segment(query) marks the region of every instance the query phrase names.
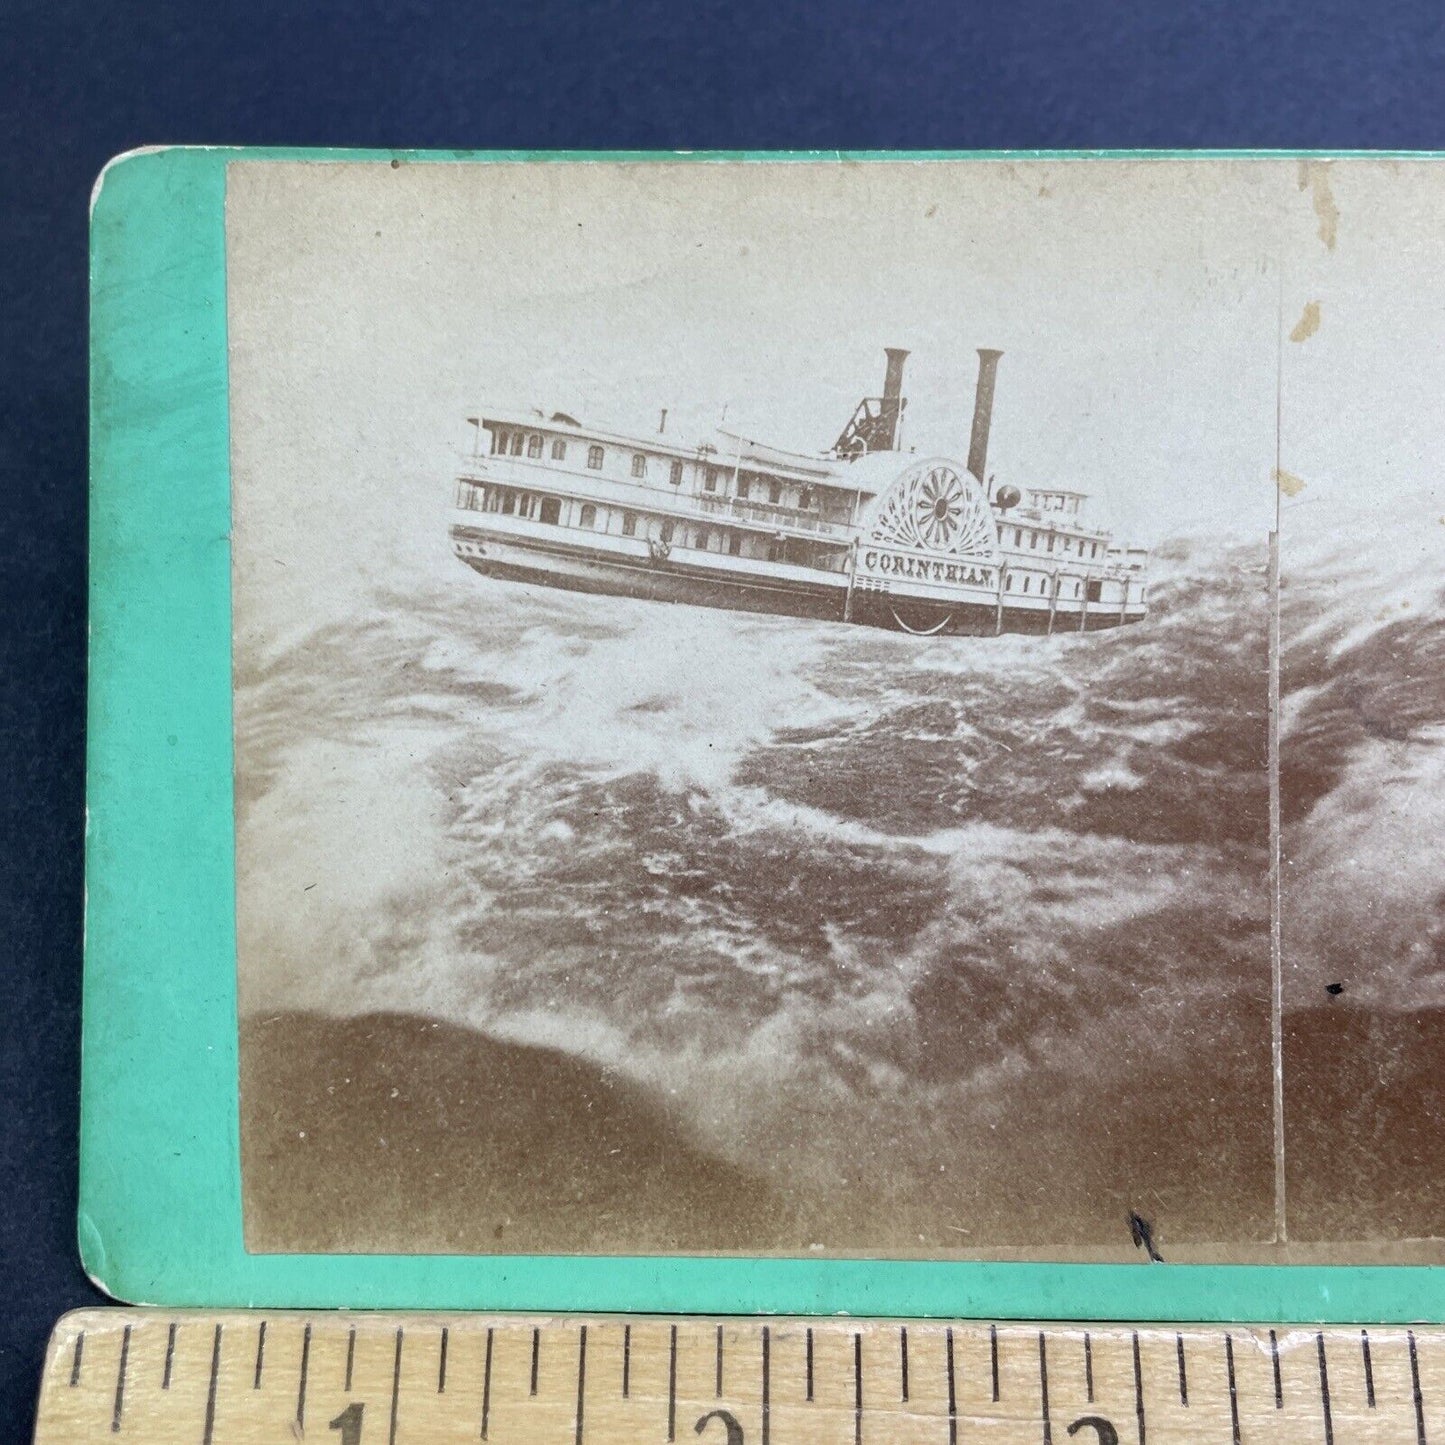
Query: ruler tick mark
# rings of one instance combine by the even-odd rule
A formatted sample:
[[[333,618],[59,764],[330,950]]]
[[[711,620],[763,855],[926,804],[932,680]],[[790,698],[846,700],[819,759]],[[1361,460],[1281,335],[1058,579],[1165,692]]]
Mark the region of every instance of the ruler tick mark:
[[[1045,1334],[1041,1330],[1038,1335],[1038,1347],[1041,1409],[1044,1445],[1051,1445],[1052,1434],[1048,1387],[1046,1340]]]
[[[949,1434],[950,1445],[957,1445],[957,1408],[953,1328],[948,1328],[945,1334],[948,1398]]]
[[[863,1390],[861,1333],[855,1332],[853,1337],[854,1349],[854,1437],[855,1445],[862,1445]]]
[[[996,1404],[999,1400],[999,1367],[997,1325],[990,1325],[990,1353],[991,1365],[992,1399]]]
[[[770,1329],[764,1324],[762,1334],[762,1380],[761,1431],[762,1445],[769,1445],[770,1437]]]
[[[1248,1445],[1242,1423],[1248,1415],[1256,1432],[1274,1418],[1278,1430],[1323,1444],[1352,1439],[1350,1411],[1368,1407],[1368,1419],[1387,1429],[1386,1418],[1414,1445],[1427,1445],[1427,1435],[1445,1445],[1445,1432],[1430,1430],[1423,1383],[1434,1367],[1434,1349],[1443,1342],[1430,1333],[1408,1330],[1405,1351],[1392,1354],[1401,1343],[1399,1329],[1382,1334],[1388,1358],[1386,1377],[1376,1378],[1373,1349],[1376,1345],[1368,1327],[1314,1327],[1318,1407],[1300,1390],[1308,1382],[1297,1372],[1309,1335],[1278,1326],[1271,1342],[1268,1325],[1240,1335],[1245,1354],[1236,1351],[1232,1333],[1237,1324],[1187,1338],[1174,1329],[1174,1351],[1168,1351],[1170,1329],[1111,1327],[1105,1333],[1104,1375],[1094,1381],[1091,1332],[1053,1324],[990,1328],[987,1322],[900,1321],[877,1325],[852,1320],[822,1321],[817,1325],[800,1318],[786,1325],[780,1366],[787,1374],[800,1363],[804,1380],[791,1377],[782,1382],[785,1418],[779,1423],[787,1434],[787,1409],[801,1403],[791,1390],[805,1383],[809,1418],[817,1425],[813,1402],[832,1419],[851,1406],[853,1430],[841,1436],[849,1445],[881,1445],[892,1434],[891,1422],[907,1420],[933,1437],[937,1445],[964,1445],[979,1410],[986,1420],[1008,1421],[1021,1437],[1031,1433],[1036,1445],[1065,1445],[1065,1425],[1085,1426],[1107,1415],[1113,1416],[1113,1430],[1123,1436],[1130,1388],[1130,1358],[1113,1360],[1119,1348],[1131,1345],[1136,1430],[1128,1435],[1129,1445],[1146,1440],[1147,1411],[1155,1410],[1153,1445],[1170,1432],[1169,1410],[1180,1409],[1178,1427],[1201,1438],[1212,1429],[1225,1444]],[[359,1325],[349,1329],[346,1315],[278,1317],[279,1336],[259,1310],[249,1316],[168,1318],[160,1311],[121,1316],[106,1330],[105,1343],[117,1349],[113,1357],[103,1348],[97,1356],[93,1321],[82,1316],[50,1360],[49,1387],[72,1405],[94,1395],[94,1427],[116,1441],[150,1432],[142,1422],[147,1408],[164,1412],[167,1404],[149,1397],[167,1389],[166,1400],[179,1411],[176,1422],[183,1431],[196,1428],[194,1413],[186,1426],[187,1410],[204,1401],[204,1435],[189,1435],[192,1445],[225,1445],[234,1432],[273,1409],[262,1402],[280,1392],[279,1407],[286,1421],[274,1421],[289,1440],[290,1432],[326,1435],[325,1423],[346,1399],[329,1408],[325,1402],[334,1395],[333,1352],[353,1355]],[[389,1435],[383,1425],[385,1378],[364,1351],[361,1376],[350,1399],[367,1398],[367,1438],[374,1429],[375,1445],[399,1445],[427,1427],[428,1411],[452,1415],[442,1396],[457,1395],[454,1406],[480,1409],[480,1440],[487,1442],[493,1423],[504,1443],[516,1435],[518,1425],[507,1412],[526,1400],[528,1330],[534,1334],[537,1404],[546,1408],[525,1410],[523,1424],[539,1425],[544,1415],[565,1431],[565,1411],[569,1400],[575,1404],[571,1445],[597,1445],[618,1423],[630,1439],[638,1434],[624,1420],[631,1407],[618,1414],[611,1384],[591,1381],[593,1392],[602,1391],[600,1406],[587,1413],[589,1345],[606,1355],[616,1343],[623,1346],[626,1389],[630,1393],[630,1323],[620,1341],[605,1327],[598,1338],[594,1320],[496,1326],[504,1330],[501,1363],[497,1362],[495,1332],[484,1317],[464,1326],[458,1316],[461,1377],[452,1368],[451,1321],[428,1323],[424,1337],[414,1328],[415,1320],[382,1316],[368,1324],[369,1351],[389,1332],[394,1336]],[[646,1412],[658,1411],[661,1379],[667,1369],[666,1436],[676,1445],[693,1438],[699,1401],[713,1383],[718,1408],[702,1418],[702,1443],[723,1435],[719,1422],[729,1425],[729,1443],[744,1424],[750,1445],[760,1445],[771,1434],[772,1349],[770,1323],[744,1324],[736,1337],[727,1321],[663,1318],[641,1325],[638,1365],[643,1372],[638,1405]],[[1016,1354],[1024,1349],[1029,1329],[1036,1331],[1038,1396],[1030,1403],[1026,1381],[1012,1380],[1009,1411],[989,1413],[990,1371],[1000,1335]],[[188,1339],[212,1330],[209,1383],[187,1382],[187,1364],[199,1365],[205,1380],[205,1354],[198,1360],[177,1351],[180,1325],[186,1324]],[[1283,1395],[1283,1361],[1291,1363],[1292,1405],[1269,1409],[1275,1355],[1281,1360],[1279,1397]],[[487,1335],[484,1379],[479,1385],[469,1373],[472,1349]],[[933,1400],[933,1414],[910,1403],[914,1353],[923,1372],[918,1401]],[[895,1367],[901,1371],[890,1388],[884,1340],[890,1327],[896,1332]],[[406,1435],[400,1432],[400,1386],[406,1368],[411,1413]],[[546,1381],[540,1375],[540,1330],[547,1329],[551,1364]],[[499,1422],[491,1421],[492,1371],[500,1369]],[[1339,1433],[1335,1429],[1334,1383],[1341,1380],[1345,1395]],[[576,1382],[566,1383],[567,1336],[571,1336]],[[762,1375],[748,1379],[750,1338],[761,1348],[753,1358]],[[1173,1363],[1177,1405],[1170,1406],[1166,1381]],[[722,1408],[723,1400],[740,1400],[742,1407],[758,1409],[748,1426],[737,1402]],[[413,1333],[413,1364],[405,1366],[405,1333]],[[1078,1377],[1069,1361],[1071,1351],[1083,1345]],[[1087,1407],[1075,1392],[1088,1380],[1092,1399]],[[828,1351],[851,1350],[851,1359],[829,1362]],[[311,1355],[319,1372],[316,1393],[310,1389]],[[946,1404],[946,1433],[938,1429],[938,1406]],[[347,1419],[359,1424],[361,1405],[352,1402]],[[286,1362],[296,1338],[297,1376]],[[797,1344],[805,1345],[804,1360],[789,1353]],[[225,1329],[231,1329],[231,1353],[225,1354]],[[741,1352],[730,1365],[727,1352],[736,1346]],[[1349,1356],[1360,1373],[1350,1380]],[[1223,1363],[1227,1381],[1212,1374]],[[630,1424],[646,1428],[646,1414]],[[835,1397],[848,1388],[847,1405]],[[1107,1421],[1100,1439],[1112,1438]],[[1010,1370],[1023,1363],[1010,1354]],[[136,1381],[130,1381],[130,1364],[136,1365]],[[665,1423],[652,1414],[653,1429]],[[1118,1407],[1095,1406],[1094,1398]],[[943,1365],[943,1380],[931,1372]],[[1052,1411],[1060,1410],[1056,1433]],[[835,1421],[846,1432],[846,1416]]]
[[[577,1396],[574,1440],[576,1445],[582,1445],[584,1421],[585,1379],[587,1339],[587,1327],[584,1323],[580,1328],[579,1339]]]
[[[1283,1409],[1283,1399],[1281,1369],[1277,1335],[1276,1330],[1270,1329],[1269,1334],[1273,1373],[1274,1397],[1275,1409]]]
[[[305,1408],[312,1327],[309,1321],[304,1328],[300,1362],[298,1391],[296,1413],[296,1424],[304,1431]]]
[[[675,1439],[676,1407],[677,1334],[677,1326],[673,1324],[670,1333],[668,1396],[668,1433],[667,1437],[670,1442]]]
[[[1321,1399],[1323,1416],[1324,1445],[1333,1445],[1332,1413],[1329,1388],[1327,1363],[1324,1336],[1322,1332],[1316,1336]]]
[[[1416,1425],[1417,1445],[1426,1445],[1426,1436],[1423,1409],[1423,1399],[1420,1381],[1415,1333],[1411,1330],[1407,1334],[1412,1384],[1412,1388]]]
[[[132,1327],[127,1324],[123,1330],[119,1363],[115,1390],[111,1432],[119,1434],[123,1415],[129,1350]]]
[[[1146,1438],[1145,1421],[1145,1410],[1143,1393],[1142,1372],[1139,1335],[1136,1330],[1132,1337],[1132,1343],[1137,1429],[1139,1445],[1145,1445]]]
[[[540,1328],[534,1327],[532,1333],[531,1363],[530,1374],[529,1396],[533,1397],[537,1396],[540,1347]]]
[[[354,1326],[349,1329],[347,1354],[346,1359],[344,1388],[346,1393],[350,1394],[352,1387],[355,1345],[356,1339],[356,1330]]]
[[[483,1396],[480,1437],[486,1441],[488,1437],[493,1351],[493,1326],[487,1328],[484,1370]]]
[[[1232,1430],[1233,1445],[1241,1445],[1241,1435],[1232,1339],[1231,1335],[1225,1334],[1225,1350]]]
[[[1094,1379],[1092,1355],[1091,1334],[1086,1331],[1084,1337],[1084,1350],[1087,1403],[1094,1404]]]
[[[622,1393],[624,1398],[628,1398],[630,1394],[630,1380],[631,1328],[627,1324],[624,1328],[624,1340],[622,1386]]]
[[[212,1445],[214,1433],[218,1381],[222,1344],[222,1325],[218,1323],[214,1329],[212,1354],[202,1445]]]
[[[404,1333],[404,1328],[399,1326],[396,1331],[393,1376],[390,1412],[389,1445],[395,1445],[397,1434],[399,1406],[399,1388],[401,1373]]]

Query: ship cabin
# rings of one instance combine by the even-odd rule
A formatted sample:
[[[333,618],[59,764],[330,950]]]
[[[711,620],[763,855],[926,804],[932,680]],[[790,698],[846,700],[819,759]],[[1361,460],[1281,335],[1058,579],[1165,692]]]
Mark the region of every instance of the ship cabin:
[[[1085,518],[1086,493],[1063,488],[1025,488],[1020,503],[1006,508],[994,501],[999,545],[1005,561],[1005,591],[1021,596],[1051,596],[1064,603],[1106,601],[1106,579],[1116,579],[1124,560],[1106,530],[1089,526]],[[1146,553],[1139,549],[1137,567],[1142,567]],[[1119,587],[1108,588],[1109,598],[1119,592]]]
[[[785,564],[815,571],[845,572],[854,523],[869,494],[847,484],[846,469],[830,459],[785,452],[724,431],[698,447],[675,443],[660,429],[656,436],[643,438],[586,428],[564,412],[537,412],[469,417],[475,430],[472,454],[463,459],[457,482],[457,506],[463,510],[500,514],[569,533],[639,540],[665,554],[679,551]]]

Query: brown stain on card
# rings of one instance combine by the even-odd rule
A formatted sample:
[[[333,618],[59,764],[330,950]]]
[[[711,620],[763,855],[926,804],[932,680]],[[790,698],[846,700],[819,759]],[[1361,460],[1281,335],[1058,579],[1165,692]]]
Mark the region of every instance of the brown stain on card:
[[[1321,319],[1321,305],[1319,301],[1311,300],[1305,306],[1300,318],[1289,335],[1289,341],[1296,343],[1304,342],[1319,330]]]
[[[1298,187],[1301,191],[1310,190],[1313,207],[1318,220],[1318,235],[1328,250],[1333,250],[1336,244],[1339,211],[1332,194],[1330,178],[1330,163],[1322,161],[1302,161],[1300,165]]]
[[[1281,468],[1275,471],[1275,481],[1280,490],[1286,497],[1291,498],[1298,496],[1304,489],[1306,485],[1305,480]]]

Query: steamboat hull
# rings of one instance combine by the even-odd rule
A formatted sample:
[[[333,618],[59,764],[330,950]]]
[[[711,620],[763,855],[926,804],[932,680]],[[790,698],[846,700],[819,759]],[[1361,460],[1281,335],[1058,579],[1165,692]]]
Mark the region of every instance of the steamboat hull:
[[[452,534],[458,557],[483,576],[527,584],[654,601],[825,620],[843,621],[844,599],[834,588],[732,576],[694,565],[683,566],[664,559],[632,559],[565,544],[519,546],[507,539]]]
[[[451,533],[455,555],[481,576],[514,583],[650,601],[853,624],[929,636],[1045,635],[1101,631],[1144,620],[1145,608],[1021,607],[989,599],[947,599],[849,586],[846,576],[819,583],[723,570],[691,560],[676,560],[670,555],[633,557],[562,541],[518,540],[472,527],[454,526]]]

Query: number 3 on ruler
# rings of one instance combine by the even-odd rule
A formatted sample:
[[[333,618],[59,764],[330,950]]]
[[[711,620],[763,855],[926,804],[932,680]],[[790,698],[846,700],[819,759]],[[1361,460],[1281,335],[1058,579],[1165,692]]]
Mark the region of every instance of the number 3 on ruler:
[[[362,1424],[364,1408],[363,1403],[352,1403],[343,1412],[330,1422],[329,1429],[342,1432],[340,1445],[360,1445],[362,1433]]]

